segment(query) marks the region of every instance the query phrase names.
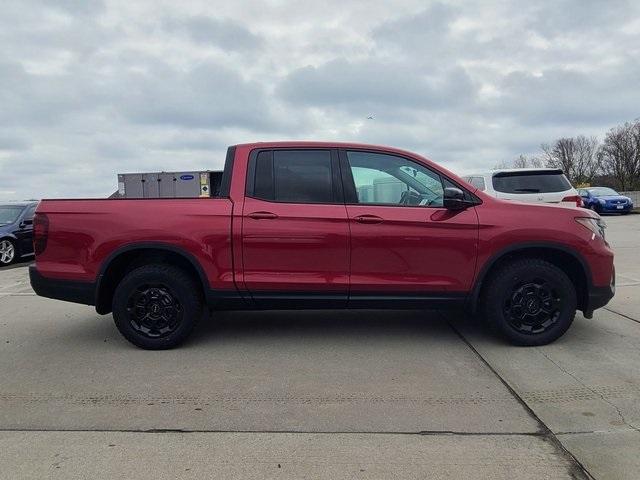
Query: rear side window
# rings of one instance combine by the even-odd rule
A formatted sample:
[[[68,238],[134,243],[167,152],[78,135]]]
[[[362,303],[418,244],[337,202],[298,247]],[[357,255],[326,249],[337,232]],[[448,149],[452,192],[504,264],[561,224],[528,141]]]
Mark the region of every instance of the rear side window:
[[[290,203],[334,203],[333,177],[331,154],[330,150],[273,150],[275,151],[261,151],[256,158],[253,196],[260,199]]]
[[[572,188],[570,183],[563,173],[559,172],[509,172],[507,173],[499,173],[493,176],[493,189],[499,192],[517,194],[562,192]]]

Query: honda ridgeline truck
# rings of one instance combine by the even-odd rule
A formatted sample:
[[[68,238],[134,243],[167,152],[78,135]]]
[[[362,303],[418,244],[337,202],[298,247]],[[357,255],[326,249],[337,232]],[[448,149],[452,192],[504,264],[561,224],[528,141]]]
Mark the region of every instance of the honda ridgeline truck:
[[[505,202],[485,194],[443,168],[418,155],[398,149],[368,145],[309,142],[275,142],[230,146],[218,195],[210,198],[42,200],[34,218],[35,265],[30,267],[31,283],[37,295],[94,306],[100,315],[112,312],[117,328],[130,343],[146,349],[166,349],[184,342],[206,310],[239,309],[436,309],[464,307],[516,345],[541,345],[556,340],[568,330],[578,309],[591,319],[594,310],[605,305],[614,295],[613,253],[605,239],[604,226],[596,212],[569,207]]]

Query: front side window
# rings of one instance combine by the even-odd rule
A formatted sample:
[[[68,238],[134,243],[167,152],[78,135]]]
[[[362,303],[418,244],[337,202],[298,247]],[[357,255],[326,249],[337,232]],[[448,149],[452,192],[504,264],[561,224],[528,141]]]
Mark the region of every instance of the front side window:
[[[427,168],[417,163],[404,158],[386,154],[366,152],[350,151],[346,155],[355,185],[358,203],[365,204],[443,207],[443,186],[441,177]]]
[[[332,169],[331,154],[329,150],[276,150],[272,151],[260,151],[256,158],[253,196],[260,199],[289,203],[334,203],[334,194],[332,178]]]

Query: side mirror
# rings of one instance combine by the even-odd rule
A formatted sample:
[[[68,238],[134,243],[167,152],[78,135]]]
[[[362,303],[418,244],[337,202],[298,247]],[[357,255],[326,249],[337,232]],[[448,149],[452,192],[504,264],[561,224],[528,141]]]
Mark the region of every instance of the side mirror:
[[[25,219],[20,223],[20,227],[23,227],[33,225],[33,220],[31,219]]]
[[[472,204],[464,199],[464,193],[461,189],[453,187],[448,187],[444,189],[443,204],[444,208],[451,210],[462,210],[470,206]]]

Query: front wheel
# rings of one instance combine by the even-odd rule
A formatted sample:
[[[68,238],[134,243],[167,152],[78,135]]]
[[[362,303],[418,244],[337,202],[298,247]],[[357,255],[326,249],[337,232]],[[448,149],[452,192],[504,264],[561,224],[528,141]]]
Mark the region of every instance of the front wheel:
[[[203,303],[199,287],[192,277],[180,269],[169,265],[155,264],[140,267],[128,273],[116,288],[113,299],[113,317],[118,330],[129,342],[141,348],[155,350],[172,348],[183,342],[190,334],[202,315]]]
[[[515,344],[531,346],[548,344],[562,336],[568,329],[573,321],[577,306],[577,299],[575,287],[567,275],[558,267],[546,261],[538,259],[523,259],[505,265],[492,276],[486,286],[483,297],[483,306],[486,319],[491,328]]]
[[[14,244],[11,240],[7,239],[2,239],[0,242],[0,266],[5,266],[9,265],[15,261],[16,257],[16,248]]]

